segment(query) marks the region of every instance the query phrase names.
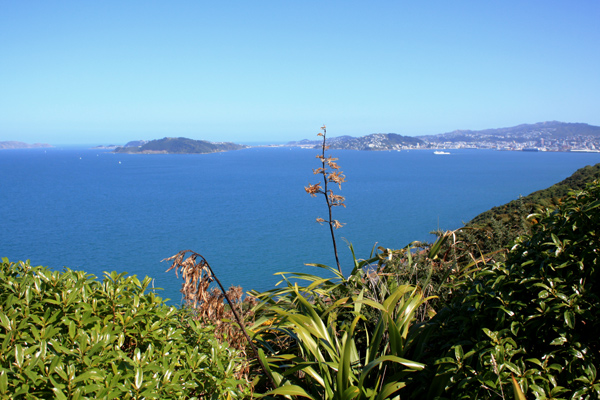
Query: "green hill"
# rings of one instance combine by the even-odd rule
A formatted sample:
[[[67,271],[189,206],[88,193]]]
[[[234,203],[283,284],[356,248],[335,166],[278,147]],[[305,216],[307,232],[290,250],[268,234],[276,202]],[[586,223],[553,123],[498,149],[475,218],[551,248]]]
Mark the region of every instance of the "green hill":
[[[600,164],[583,167],[564,180],[546,189],[540,190],[500,206],[488,210],[477,216],[465,225],[464,232],[468,235],[468,240],[479,245],[483,253],[494,251],[507,246],[519,235],[528,234],[534,220],[526,220],[529,215],[537,212],[542,207],[557,207],[562,199],[566,197],[571,190],[580,190],[585,188],[587,183],[600,178]]]
[[[173,138],[165,137],[165,138],[150,141],[139,147],[119,147],[113,152],[118,153],[131,153],[154,154],[198,154],[211,153],[242,149],[248,146],[227,142],[220,142],[216,143],[202,140],[195,140],[187,138]]]

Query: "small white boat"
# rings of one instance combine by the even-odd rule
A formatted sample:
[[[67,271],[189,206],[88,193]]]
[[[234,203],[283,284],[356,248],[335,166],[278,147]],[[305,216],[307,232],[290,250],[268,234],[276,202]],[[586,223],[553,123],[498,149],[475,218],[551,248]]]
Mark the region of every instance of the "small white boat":
[[[432,154],[439,155],[447,155],[451,154],[450,152],[438,151],[434,151],[434,153]]]

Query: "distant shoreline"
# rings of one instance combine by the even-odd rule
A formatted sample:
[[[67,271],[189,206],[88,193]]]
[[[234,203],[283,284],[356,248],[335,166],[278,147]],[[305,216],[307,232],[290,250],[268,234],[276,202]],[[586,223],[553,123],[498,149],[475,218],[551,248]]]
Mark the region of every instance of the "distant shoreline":
[[[49,144],[45,143],[37,143],[31,144],[22,142],[14,141],[2,141],[0,144],[0,150],[21,149],[45,148],[50,148],[55,147]]]

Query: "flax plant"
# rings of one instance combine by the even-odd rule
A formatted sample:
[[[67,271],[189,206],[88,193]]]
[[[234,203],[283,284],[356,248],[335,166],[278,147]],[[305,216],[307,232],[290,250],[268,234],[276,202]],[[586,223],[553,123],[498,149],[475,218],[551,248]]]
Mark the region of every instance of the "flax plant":
[[[261,303],[257,308],[258,318],[250,330],[254,332],[254,339],[260,347],[259,354],[268,369],[268,377],[276,382],[277,388],[256,397],[284,395],[315,399],[338,400],[380,400],[391,398],[407,385],[414,373],[423,369],[425,365],[407,358],[407,353],[411,348],[417,332],[415,324],[417,310],[427,300],[420,288],[410,285],[400,285],[377,301],[368,298],[368,281],[363,280],[366,263],[373,260],[355,261],[356,267],[350,277],[346,279],[334,269],[321,265],[314,265],[330,271],[335,277],[327,279],[307,274],[292,274],[291,279],[283,276],[284,287],[263,293],[255,293]],[[370,313],[375,315],[372,326],[367,327]]]
[[[321,224],[326,223],[329,225],[338,272],[342,272],[339,260],[334,230],[344,226],[337,220],[333,219],[332,214],[333,207],[341,206],[345,207],[343,196],[334,193],[329,184],[337,184],[340,190],[342,182],[345,182],[345,176],[338,165],[335,163],[338,159],[331,156],[325,157],[325,152],[330,148],[326,144],[326,126],[323,125],[320,132],[316,135],[322,137],[322,153],[316,156],[321,162],[322,167],[312,170],[315,175],[322,175],[323,183],[309,184],[305,187],[305,191],[315,198],[318,194],[323,194],[327,203],[328,211],[328,219],[324,219],[319,217],[315,220]]]

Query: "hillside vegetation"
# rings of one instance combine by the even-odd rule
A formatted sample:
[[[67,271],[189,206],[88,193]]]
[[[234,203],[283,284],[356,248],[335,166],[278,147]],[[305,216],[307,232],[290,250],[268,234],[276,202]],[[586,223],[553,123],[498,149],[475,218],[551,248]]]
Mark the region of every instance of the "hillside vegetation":
[[[600,164],[583,167],[564,180],[548,188],[534,192],[524,197],[519,198],[501,206],[495,207],[477,216],[467,223],[461,233],[462,237],[478,247],[480,251],[487,253],[507,247],[518,236],[530,233],[532,225],[537,222],[536,218],[527,219],[529,215],[548,207],[555,208],[559,206],[562,199],[566,197],[571,190],[583,190],[590,181],[600,179]]]
[[[600,207],[600,182],[594,181],[581,190],[569,194],[556,209],[547,209],[533,216],[538,221],[531,226],[530,234],[518,237],[503,262],[483,261],[476,268],[458,277],[451,285],[453,291],[449,300],[432,319],[418,328],[417,344],[427,351],[418,353],[418,360],[427,364],[429,369],[418,379],[429,388],[420,392],[424,398],[470,399],[475,398],[504,398],[513,377],[529,398],[550,399],[597,399],[600,395],[600,383],[596,372],[600,364],[600,348],[596,333],[600,327],[600,302],[598,282]]]

